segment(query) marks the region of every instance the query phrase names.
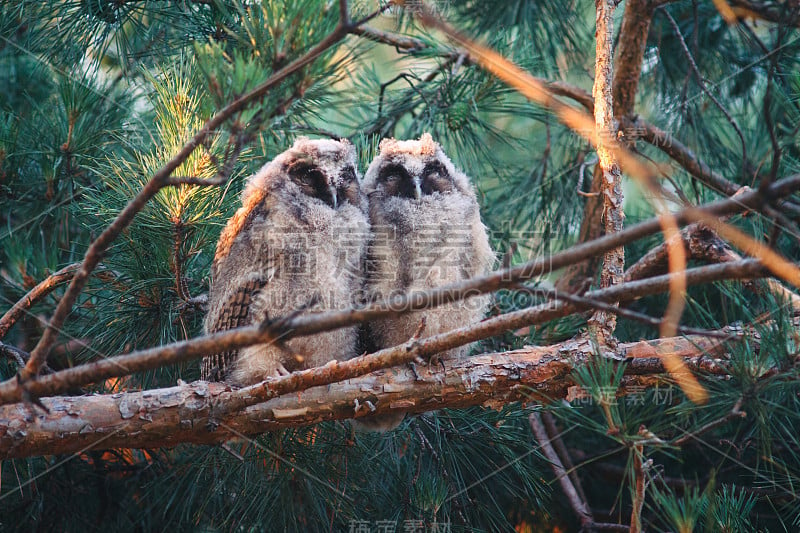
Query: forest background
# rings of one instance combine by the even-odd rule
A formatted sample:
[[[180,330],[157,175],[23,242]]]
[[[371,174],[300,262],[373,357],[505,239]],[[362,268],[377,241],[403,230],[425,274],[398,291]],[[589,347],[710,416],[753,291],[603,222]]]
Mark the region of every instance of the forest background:
[[[25,0],[0,4],[0,458],[0,524],[4,529],[223,530],[351,531],[794,530],[800,525],[800,469],[797,311],[800,162],[800,7],[796,1],[692,0],[430,2],[199,0]],[[197,381],[202,354],[286,334],[301,335],[389,313],[375,305],[351,315],[304,316],[211,338],[202,337],[203,305],[216,238],[236,206],[245,178],[301,136],[348,138],[358,149],[362,173],[383,137],[415,138],[428,131],[474,182],[498,258],[498,273],[470,285],[429,292],[418,305],[426,307],[474,288],[496,294],[489,318],[477,326],[239,391]],[[416,413],[389,434],[354,434],[343,420],[354,417],[353,400],[368,398],[383,412],[400,409]],[[477,339],[473,358],[405,371],[408,362]]]

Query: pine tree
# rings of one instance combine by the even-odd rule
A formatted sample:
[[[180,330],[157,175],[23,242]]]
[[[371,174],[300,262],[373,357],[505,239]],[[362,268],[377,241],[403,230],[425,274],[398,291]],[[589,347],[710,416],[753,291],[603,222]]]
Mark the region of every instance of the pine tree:
[[[724,218],[725,226],[691,224],[683,233],[690,267],[711,263],[750,270],[687,288],[679,333],[685,362],[709,397],[704,403],[686,393],[686,377],[664,373],[652,344],[636,342],[664,336],[665,291],[607,309],[618,321],[602,323],[596,301],[578,300],[587,286],[607,288],[602,256],[496,292],[490,316],[497,317],[562,297],[573,310],[546,322],[508,329],[476,344],[476,354],[555,345],[582,356],[548,389],[521,389],[527,401],[437,410],[411,416],[388,434],[355,434],[341,420],[307,424],[213,445],[167,442],[159,448],[89,445],[75,454],[10,454],[0,465],[0,524],[7,530],[107,528],[112,530],[467,531],[661,530],[704,531],[794,530],[800,525],[797,485],[800,475],[797,296],[771,275],[798,286],[797,266],[779,264],[726,232],[734,226],[795,264],[800,258],[798,176],[800,169],[800,9],[793,2],[628,0],[614,11],[615,2],[408,2],[268,0],[24,0],[0,5],[0,309],[5,314],[43,279],[54,283],[16,318],[0,320],[0,378],[11,388],[37,344],[86,251],[137,195],[215,115],[233,109],[170,173],[179,180],[156,191],[110,245],[68,314],[42,374],[55,373],[118,355],[199,337],[216,238],[236,208],[245,178],[301,136],[347,138],[357,147],[362,174],[383,137],[414,138],[429,131],[476,183],[484,219],[505,268],[587,243],[609,228],[602,151],[610,147],[623,171],[625,227],[654,217],[660,196],[670,212],[739,194],[747,206]],[[594,147],[552,103],[532,101],[429,19],[444,20],[475,45],[493,49],[531,75],[560,101],[590,114],[601,97],[592,98],[596,12],[613,12],[613,136]],[[73,387],[61,396],[156,389],[199,379],[198,358]],[[668,272],[661,233],[625,243],[626,282]],[[24,426],[43,419],[38,397],[25,397],[26,402],[0,408],[0,450],[26,440]],[[635,179],[625,153],[657,170],[650,186]],[[723,239],[761,260],[771,272],[744,261]],[[244,105],[230,107],[266,83],[270,87]],[[280,73],[311,52],[315,57],[284,76]],[[341,31],[341,6],[355,23]]]

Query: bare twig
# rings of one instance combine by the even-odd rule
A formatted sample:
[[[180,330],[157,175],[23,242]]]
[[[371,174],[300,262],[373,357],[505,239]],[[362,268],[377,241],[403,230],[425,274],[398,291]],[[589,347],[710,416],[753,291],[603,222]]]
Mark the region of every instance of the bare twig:
[[[534,412],[529,415],[529,423],[543,453],[548,460],[555,475],[574,512],[575,512],[584,528],[593,523],[594,519],[587,503],[579,495],[569,476],[568,476],[562,463],[551,443],[545,427],[542,421],[539,413]]]
[[[75,263],[65,267],[50,275],[34,287],[11,307],[0,319],[0,339],[2,339],[21,316],[37,302],[50,293],[60,285],[69,281],[73,276],[80,263]]]
[[[657,328],[661,326],[663,320],[651,316],[597,300],[559,291],[523,287],[527,293],[542,295],[549,299],[566,301],[573,305],[580,310],[592,309],[598,311],[602,311],[627,318],[634,321],[650,325]],[[679,325],[677,328],[677,333],[688,334],[705,335],[710,337],[727,338],[726,334],[710,330]]]
[[[695,155],[694,152],[670,134],[639,118],[633,119],[623,117],[620,122],[629,136],[639,138],[661,150],[678,164],[700,183],[718,192],[728,196],[734,196],[741,190],[741,186],[728,180],[713,170]],[[794,216],[800,216],[800,206],[785,200],[780,206]]]
[[[641,139],[658,148],[684,168],[691,176],[712,189],[731,197],[740,190],[741,186],[728,180],[713,170],[699,159],[691,150],[667,132],[639,118],[633,119],[622,117],[621,122],[628,134]]]
[[[0,355],[9,358],[15,362],[18,368],[24,367],[29,357],[29,354],[20,349],[10,345],[0,342]]]
[[[569,476],[571,481],[582,501],[587,502],[588,507],[588,500],[583,488],[575,466],[568,450],[561,436],[561,432],[557,426],[554,415],[548,411],[541,411],[541,418],[547,433],[550,438],[550,442],[553,446]]]
[[[645,475],[643,465],[643,444],[635,444],[632,450],[633,459],[632,482],[632,507],[630,533],[641,533],[642,529],[641,514],[644,503],[645,495]]]
[[[735,130],[740,139],[742,147],[742,167],[747,169],[748,165],[746,142],[740,127],[736,121],[722,104],[708,88],[705,83],[692,54],[685,41],[678,25],[667,9],[660,9],[659,11],[666,16],[675,34],[679,41],[685,56],[700,88],[712,101],[725,117]]]
[[[743,418],[747,416],[746,412],[740,411],[743,404],[743,400],[741,397],[734,405],[730,412],[720,418],[706,424],[691,433],[686,433],[682,436],[670,442],[671,445],[679,447],[694,439],[699,436],[736,418]]]

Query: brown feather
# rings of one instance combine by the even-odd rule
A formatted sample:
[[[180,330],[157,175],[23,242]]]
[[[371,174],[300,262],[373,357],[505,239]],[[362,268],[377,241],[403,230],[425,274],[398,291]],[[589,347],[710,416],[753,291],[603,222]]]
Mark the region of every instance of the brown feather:
[[[213,333],[233,329],[244,326],[249,325],[251,320],[250,307],[252,301],[258,292],[267,284],[266,280],[259,278],[250,281],[236,290],[227,301],[222,311],[208,332]],[[234,349],[206,357],[203,362],[201,378],[205,380],[218,381],[223,380],[228,366],[238,357],[238,350]]]

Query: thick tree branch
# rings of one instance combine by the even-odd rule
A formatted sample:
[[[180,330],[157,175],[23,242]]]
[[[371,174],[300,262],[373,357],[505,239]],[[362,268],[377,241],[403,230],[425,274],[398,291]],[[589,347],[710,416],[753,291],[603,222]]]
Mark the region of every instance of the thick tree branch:
[[[608,141],[614,139],[617,131],[613,116],[612,87],[613,52],[613,12],[616,5],[608,0],[596,0],[596,43],[595,76],[593,88],[595,126],[598,137],[597,151],[599,172],[602,174],[600,190],[603,201],[602,219],[604,223],[603,227],[605,234],[614,234],[622,230],[624,217],[621,173],[613,152],[608,145]],[[624,247],[619,247],[608,251],[604,254],[600,278],[600,287],[605,288],[618,284],[623,280],[624,270]],[[616,316],[605,311],[596,310],[589,322],[593,334],[602,342],[611,337],[616,327]],[[592,223],[601,222],[594,219]]]
[[[234,436],[225,426],[248,436],[282,428],[312,424],[324,420],[345,419],[367,415],[371,411],[363,406],[369,401],[374,405],[376,415],[399,411],[418,413],[447,407],[458,408],[474,405],[500,405],[515,401],[551,401],[565,396],[572,385],[571,371],[588,360],[587,344],[569,341],[563,344],[482,355],[455,361],[446,361],[444,373],[437,367],[419,368],[416,375],[402,366],[333,385],[316,387],[233,411],[224,408],[229,405],[242,405],[252,395],[253,387],[233,391],[223,383],[196,382],[165,389],[105,395],[48,398],[41,400],[50,413],[31,417],[30,409],[20,404],[0,407],[0,457],[9,458],[77,452],[98,441],[97,449],[170,447],[180,443],[213,444],[224,442]],[[626,376],[619,394],[624,394],[629,386],[640,393],[641,384],[664,372],[659,354],[666,351],[679,354],[692,370],[726,374],[725,364],[715,359],[727,353],[723,343],[700,337],[682,337],[620,345],[618,351],[621,357],[634,356],[626,366]]]
[[[16,402],[28,395],[39,397],[60,393],[89,383],[199,358],[207,354],[268,341],[275,334],[255,326],[231,330],[196,339],[141,351],[63,370],[31,381],[23,390],[15,380],[9,380],[0,385],[0,393],[4,403]],[[566,316],[589,306],[571,304],[559,301],[512,312],[445,333],[419,340],[414,343],[412,357],[426,357],[508,331]],[[686,278],[689,285],[729,279],[749,279],[764,275],[763,267],[754,259],[739,262],[708,266],[686,271]],[[624,301],[666,291],[670,287],[672,275],[664,275],[586,293],[585,297],[599,301]],[[363,310],[321,314],[309,317],[297,317],[286,324],[296,335],[314,333],[356,323],[365,315],[383,316],[383,312]],[[407,349],[401,346],[384,350],[368,357],[384,359],[407,356]],[[282,385],[271,385],[252,395],[253,401],[262,401],[272,396],[271,388],[289,393]],[[281,378],[300,387],[304,383],[320,384],[302,372],[300,377]],[[346,369],[361,363],[352,361],[340,363]],[[356,372],[351,374],[335,374],[336,379],[360,375]],[[382,364],[375,361],[379,369],[399,363]]]
[[[615,52],[617,56],[613,66],[613,78],[610,99],[613,104],[613,116],[618,122],[621,117],[632,113],[634,109],[635,97],[638,88],[642,65],[652,13],[650,0],[629,0],[626,4],[619,35],[619,41]],[[604,233],[603,216],[605,209],[605,197],[603,194],[587,196],[577,242],[586,242],[600,237]],[[557,282],[558,289],[571,292],[586,279],[594,279],[600,263],[599,257],[571,266]],[[599,166],[594,169],[591,193],[599,193],[604,189],[603,180],[605,174]],[[582,102],[589,112],[594,112],[592,100],[592,107]]]
[[[632,114],[635,108],[635,99],[641,74],[644,54],[653,13],[653,2],[649,0],[630,0],[626,3],[619,35],[619,40],[616,50],[617,58],[614,67],[613,94],[614,108],[614,115],[616,119]]]
[[[729,247],[711,228],[702,224],[691,224],[681,231],[680,236],[689,258],[710,263],[734,262],[742,260],[742,256]],[[667,271],[667,260],[666,243],[662,243],[648,252],[626,271],[625,280],[630,281],[657,275]],[[800,296],[790,290],[774,279],[765,280],[768,290],[777,296],[789,302],[794,310],[800,310]]]
[[[679,235],[689,259],[700,260],[715,263],[731,261],[733,250],[708,227],[701,224],[691,224],[683,229]],[[668,267],[667,243],[662,242],[643,256],[625,272],[625,280],[629,281],[646,278],[666,272]]]

